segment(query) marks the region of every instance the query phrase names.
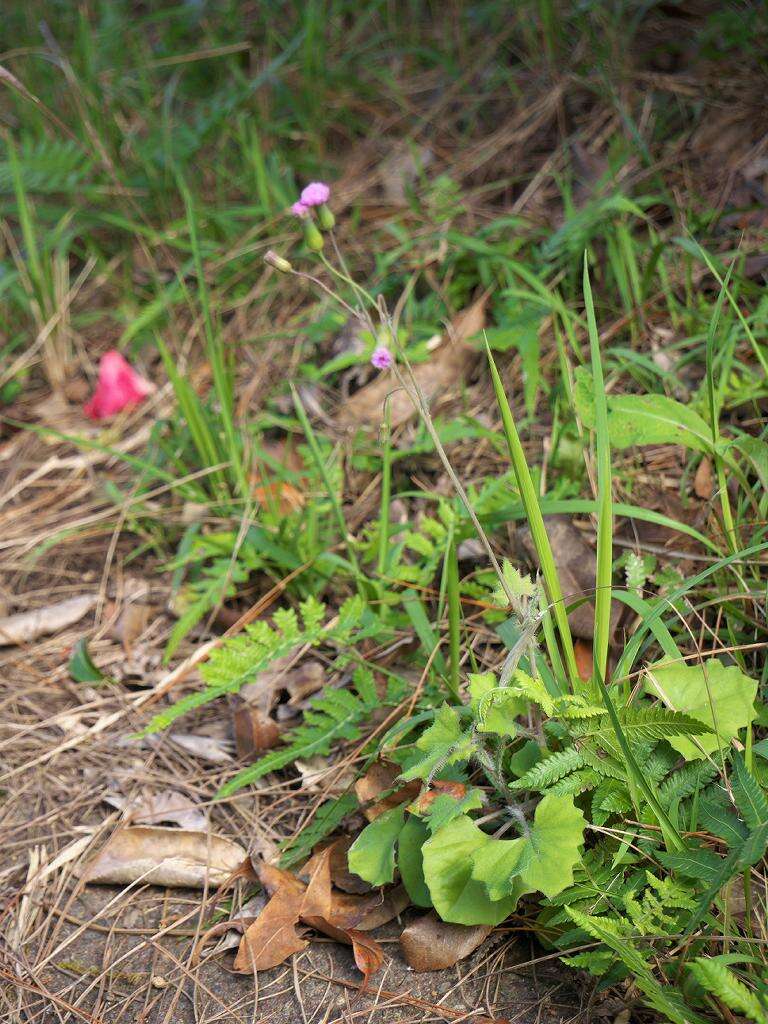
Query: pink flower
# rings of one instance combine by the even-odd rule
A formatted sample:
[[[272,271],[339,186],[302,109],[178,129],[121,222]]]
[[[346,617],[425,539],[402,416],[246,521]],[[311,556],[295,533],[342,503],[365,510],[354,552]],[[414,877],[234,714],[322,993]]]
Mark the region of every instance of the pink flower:
[[[294,203],[291,207],[291,211],[296,217],[305,218],[309,213],[310,206],[299,200]]]
[[[127,407],[139,404],[148,395],[155,390],[155,386],[145,379],[133,369],[120,352],[111,349],[103,355],[100,363],[97,386],[92,397],[83,407],[85,415],[93,420],[102,420],[112,417]]]
[[[301,192],[300,201],[304,206],[309,207],[320,206],[328,202],[330,195],[330,189],[327,184],[320,182],[312,182],[305,187]]]
[[[384,346],[379,346],[374,351],[371,357],[371,362],[374,367],[380,370],[390,369],[394,362],[393,356],[389,349]]]

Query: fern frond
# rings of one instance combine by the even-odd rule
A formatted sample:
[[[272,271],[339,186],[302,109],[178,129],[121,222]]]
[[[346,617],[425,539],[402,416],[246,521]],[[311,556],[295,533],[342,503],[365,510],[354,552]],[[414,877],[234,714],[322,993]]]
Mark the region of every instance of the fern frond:
[[[658,706],[633,707],[617,709],[618,720],[629,743],[641,740],[657,740],[672,736],[695,736],[713,732],[709,726],[685,714]],[[610,722],[599,719],[577,722],[573,726],[573,734],[581,738],[588,738],[601,742],[606,741],[612,748],[616,742],[615,732]]]
[[[751,829],[756,829],[768,821],[768,800],[760,785],[748,769],[742,755],[735,751],[732,756],[732,762],[734,770],[731,778],[734,800],[747,826]]]
[[[579,747],[585,764],[602,777],[626,783],[627,773],[622,763],[615,757],[603,753],[595,746],[585,743]]]
[[[594,789],[600,782],[600,775],[590,768],[578,770],[560,780],[547,789],[547,792],[561,796],[574,795]]]
[[[541,760],[520,778],[509,785],[514,789],[539,791],[552,785],[560,779],[574,771],[584,766],[584,759],[580,751],[575,747],[569,747],[563,751],[555,753]]]
[[[271,663],[290,654],[298,646],[316,646],[322,643],[342,645],[348,641],[353,629],[365,621],[365,605],[360,597],[351,598],[341,606],[337,618],[324,625],[325,606],[311,597],[300,603],[300,620],[292,608],[279,609],[273,616],[274,628],[264,620],[247,625],[243,632],[229,639],[213,652],[201,668],[200,673],[206,685],[203,690],[189,695],[155,716],[143,731],[142,735],[163,730],[187,712],[209,703],[226,694],[234,694],[268,668]]]
[[[708,760],[701,760],[688,763],[672,773],[659,785],[657,793],[659,801],[665,809],[669,809],[672,805],[689,796],[705,786],[718,774],[718,766]]]
[[[688,968],[705,991],[714,996],[730,1009],[749,1018],[759,1024],[768,1024],[768,1009],[762,1005],[756,994],[729,969],[719,958],[698,957],[688,964]]]
[[[654,976],[650,965],[639,951],[620,931],[617,925],[606,918],[600,918],[586,915],[572,908],[567,908],[571,919],[592,938],[602,943],[614,952],[634,976],[635,983],[644,996],[647,1004],[675,1024],[703,1024],[703,1018],[689,1009],[679,994],[666,983],[662,985]]]
[[[285,736],[286,746],[271,751],[256,762],[243,769],[221,787],[216,796],[217,800],[223,798],[252,783],[270,772],[278,770],[298,759],[309,759],[318,755],[328,755],[336,744],[357,739],[361,736],[360,724],[378,704],[377,700],[371,701],[357,696],[344,689],[329,689],[310,701],[310,709],[306,712],[302,723]]]

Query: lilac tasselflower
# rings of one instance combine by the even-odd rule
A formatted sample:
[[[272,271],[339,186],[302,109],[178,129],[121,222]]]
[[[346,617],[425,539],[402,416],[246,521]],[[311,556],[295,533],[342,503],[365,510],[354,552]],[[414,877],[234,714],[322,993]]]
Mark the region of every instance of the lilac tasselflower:
[[[374,367],[380,370],[385,370],[391,368],[394,362],[393,356],[390,350],[384,346],[379,346],[374,351],[371,357],[371,362]]]
[[[311,182],[302,191],[300,197],[300,202],[306,207],[311,207],[320,206],[328,202],[330,195],[330,189],[328,185],[322,182]]]

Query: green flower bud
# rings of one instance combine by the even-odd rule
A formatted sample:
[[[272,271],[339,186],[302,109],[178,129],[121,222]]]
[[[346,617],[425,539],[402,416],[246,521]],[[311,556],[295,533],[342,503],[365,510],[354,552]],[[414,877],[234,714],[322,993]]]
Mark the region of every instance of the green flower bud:
[[[319,252],[323,249],[324,243],[323,236],[313,221],[308,216],[304,222],[304,230],[305,240],[308,247],[311,251]]]
[[[321,204],[318,209],[318,221],[321,229],[325,231],[329,231],[335,226],[335,217],[327,204]]]

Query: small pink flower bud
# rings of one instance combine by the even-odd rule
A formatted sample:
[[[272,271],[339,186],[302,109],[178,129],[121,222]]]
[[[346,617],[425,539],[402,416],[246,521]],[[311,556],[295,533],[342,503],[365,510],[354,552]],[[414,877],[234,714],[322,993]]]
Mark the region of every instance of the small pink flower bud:
[[[309,212],[309,206],[300,200],[292,204],[291,211],[294,215],[300,218],[304,218],[308,216]]]
[[[386,370],[392,367],[394,360],[392,353],[386,346],[378,346],[374,351],[371,357],[371,362],[374,367],[380,370]]]
[[[103,355],[100,363],[97,386],[91,399],[84,405],[83,410],[86,416],[94,420],[102,420],[112,417],[126,408],[140,403],[144,398],[155,390],[155,386],[137,373],[118,350],[110,350]]]
[[[312,182],[301,191],[300,202],[308,207],[320,206],[328,202],[330,195],[330,189],[327,184],[320,182]]]

